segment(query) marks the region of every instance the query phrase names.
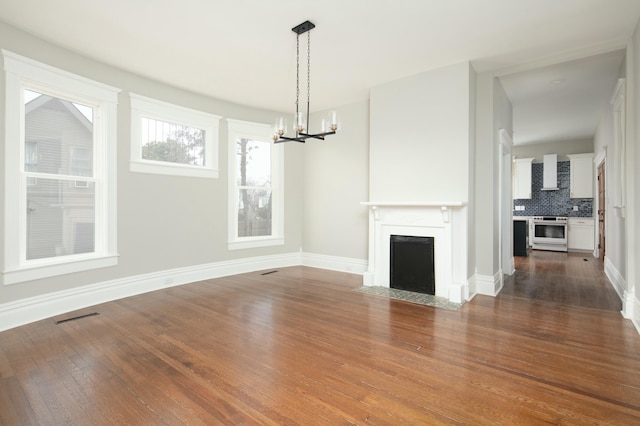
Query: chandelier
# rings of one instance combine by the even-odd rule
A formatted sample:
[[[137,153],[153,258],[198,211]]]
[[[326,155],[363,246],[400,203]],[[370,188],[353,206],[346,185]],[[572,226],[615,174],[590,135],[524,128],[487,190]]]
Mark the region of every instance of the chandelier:
[[[296,35],[296,109],[293,126],[295,130],[295,136],[284,136],[287,132],[287,123],[283,117],[278,118],[274,127],[274,133],[273,137],[274,143],[280,143],[288,141],[292,141],[304,143],[309,138],[324,140],[324,136],[335,134],[338,127],[337,122],[337,116],[335,111],[331,112],[328,119],[321,120],[320,129],[320,133],[312,134],[309,131],[310,88],[310,31],[316,26],[308,20],[291,29]],[[300,96],[300,35],[307,32],[307,79],[306,114],[301,111],[299,106]]]

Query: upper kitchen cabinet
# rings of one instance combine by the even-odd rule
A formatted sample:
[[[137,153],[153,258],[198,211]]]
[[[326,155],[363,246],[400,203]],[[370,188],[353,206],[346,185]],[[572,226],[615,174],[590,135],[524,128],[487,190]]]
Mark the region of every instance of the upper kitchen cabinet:
[[[568,155],[570,162],[570,198],[593,198],[593,157],[594,153],[587,153],[583,154],[576,154]]]
[[[532,195],[532,166],[533,158],[522,158],[520,159],[515,159],[514,162],[513,189],[513,199],[531,199]]]

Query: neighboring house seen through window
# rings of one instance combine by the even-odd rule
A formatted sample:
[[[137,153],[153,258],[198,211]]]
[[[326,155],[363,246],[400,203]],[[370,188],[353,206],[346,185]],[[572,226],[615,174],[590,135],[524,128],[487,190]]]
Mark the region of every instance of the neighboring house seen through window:
[[[71,146],[70,151],[70,174],[74,176],[79,176],[88,177],[92,176],[92,150],[88,147]],[[89,182],[85,180],[74,180],[74,186],[78,188],[89,188]]]
[[[38,168],[38,143],[31,141],[25,141],[25,158],[24,162],[25,172],[37,172]],[[33,185],[37,184],[37,178],[33,177],[27,177],[26,184],[29,185]]]

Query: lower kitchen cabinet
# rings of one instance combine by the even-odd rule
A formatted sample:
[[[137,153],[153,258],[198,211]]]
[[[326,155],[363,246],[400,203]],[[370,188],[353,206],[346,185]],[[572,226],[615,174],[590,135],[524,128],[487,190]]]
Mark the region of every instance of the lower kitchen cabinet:
[[[569,218],[568,223],[568,250],[585,251],[593,251],[595,246],[595,223],[594,219],[586,218]]]
[[[525,219],[522,220],[514,219],[513,224],[513,256],[528,256],[527,247],[527,231],[528,221]]]

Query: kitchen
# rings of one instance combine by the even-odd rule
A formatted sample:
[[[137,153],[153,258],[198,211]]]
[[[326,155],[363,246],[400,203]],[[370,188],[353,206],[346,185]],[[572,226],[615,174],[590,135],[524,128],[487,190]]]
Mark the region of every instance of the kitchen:
[[[565,252],[583,252],[596,254],[594,208],[594,157],[591,140],[581,140],[562,144],[561,153],[559,144],[548,144],[517,147],[514,151],[513,176],[513,220],[514,256],[526,256],[529,249]]]
[[[601,169],[607,179],[606,184],[610,189],[615,187],[620,142],[606,136],[605,127],[615,136],[616,99],[624,86],[625,51],[610,51],[585,58],[547,65],[502,76],[500,80],[513,107],[512,189],[513,241],[513,255],[524,256],[529,250],[590,253],[605,262],[604,251],[615,257],[619,251],[615,241],[613,246],[605,247],[604,237],[609,231],[619,233],[617,214],[612,203],[617,193],[611,191],[606,205],[603,198],[601,214],[597,221],[599,191],[596,179]],[[545,167],[544,156],[554,154],[555,161],[548,159],[549,167]],[[610,230],[605,231],[604,205],[608,206],[606,221]]]

